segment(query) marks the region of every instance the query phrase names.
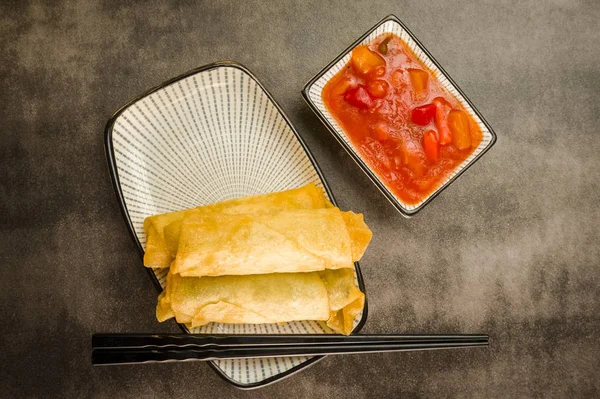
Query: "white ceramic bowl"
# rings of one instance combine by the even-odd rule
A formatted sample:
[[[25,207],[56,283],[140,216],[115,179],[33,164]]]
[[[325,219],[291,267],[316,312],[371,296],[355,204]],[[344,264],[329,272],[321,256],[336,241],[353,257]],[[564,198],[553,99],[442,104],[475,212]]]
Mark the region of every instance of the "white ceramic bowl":
[[[202,67],[175,78],[140,96],[117,111],[107,124],[105,142],[110,172],[124,218],[142,256],[145,246],[144,219],[148,216],[244,196],[280,191],[301,186],[312,182],[324,189],[331,201],[335,201],[314,159],[282,110],[258,80],[245,67],[233,62],[221,62]],[[223,360],[211,362],[214,369],[223,377],[238,387],[249,388],[265,385],[313,363],[322,357],[284,357],[268,359]],[[285,333],[306,334],[332,333],[323,323],[304,321],[280,324],[242,325],[212,324],[190,331],[196,333],[221,334]],[[158,290],[164,288],[166,270],[148,270]],[[366,318],[366,310],[355,319],[355,332],[362,327]],[[365,292],[358,264],[356,264],[357,285]],[[149,318],[154,316],[154,309],[148,309]]]
[[[320,72],[306,84],[302,92],[306,102],[328,128],[337,140],[392,204],[405,216],[412,216],[420,210],[493,146],[496,140],[496,136],[492,129],[479,112],[434,58],[400,20],[393,15],[389,15],[379,22],[345,50]],[[429,68],[436,73],[441,84],[460,101],[466,111],[470,113],[478,124],[483,134],[482,141],[472,154],[451,173],[445,181],[441,183],[436,190],[417,204],[407,204],[395,195],[386,185],[381,177],[363,161],[360,154],[351,142],[343,129],[329,112],[323,103],[322,96],[323,89],[329,80],[335,76],[350,60],[352,50],[358,45],[369,43],[383,33],[392,33],[400,37],[414,52],[419,59]]]

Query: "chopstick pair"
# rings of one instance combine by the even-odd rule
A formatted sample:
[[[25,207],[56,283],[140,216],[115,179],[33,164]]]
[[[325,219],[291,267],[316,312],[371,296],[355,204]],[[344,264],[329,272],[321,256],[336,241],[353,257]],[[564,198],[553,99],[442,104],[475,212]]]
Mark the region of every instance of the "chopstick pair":
[[[222,359],[291,356],[303,356],[429,350],[457,348],[479,347],[488,345],[488,334],[429,335],[361,335],[348,336],[330,335],[217,335],[183,334],[163,335],[151,334],[94,334],[92,338],[92,365],[107,365],[164,362],[197,360],[202,361]]]

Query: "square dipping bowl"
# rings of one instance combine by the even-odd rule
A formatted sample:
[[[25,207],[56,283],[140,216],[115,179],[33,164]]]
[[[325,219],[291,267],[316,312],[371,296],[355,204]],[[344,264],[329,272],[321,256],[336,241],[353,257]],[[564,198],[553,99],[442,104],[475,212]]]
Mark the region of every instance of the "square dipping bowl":
[[[409,217],[415,214],[420,210],[456,179],[496,143],[496,135],[485,119],[442,67],[421,43],[395,15],[389,15],[375,25],[345,50],[306,84],[302,91],[303,97],[310,107],[327,127],[352,158],[385,196],[404,216]],[[464,108],[473,118],[481,130],[482,134],[482,140],[476,149],[446,177],[434,191],[415,204],[408,204],[396,196],[382,178],[365,161],[342,127],[331,114],[323,102],[322,93],[325,86],[350,60],[352,50],[359,45],[369,43],[384,33],[391,33],[400,37],[414,53],[419,60],[424,64],[436,75],[436,79],[446,91],[453,95]]]
[[[143,222],[146,217],[245,196],[281,191],[312,183],[321,188],[332,203],[336,202],[315,160],[283,111],[265,88],[251,72],[240,64],[228,61],[203,66],[172,79],[146,92],[119,109],[108,122],[105,133],[105,146],[111,178],[124,219],[142,259],[146,242]],[[260,387],[290,375],[318,361],[322,356],[227,359],[208,362],[218,374],[236,387],[247,389]],[[181,330],[190,333],[238,335],[245,334],[333,334],[324,323],[313,321],[295,321],[281,324],[229,324],[213,323],[189,330],[180,323]],[[148,273],[159,293],[166,284],[167,269],[148,269]],[[367,318],[367,301],[364,308],[354,321],[354,334],[361,329]],[[355,262],[355,284],[366,294],[358,262]],[[148,308],[148,317],[154,317],[155,308]]]

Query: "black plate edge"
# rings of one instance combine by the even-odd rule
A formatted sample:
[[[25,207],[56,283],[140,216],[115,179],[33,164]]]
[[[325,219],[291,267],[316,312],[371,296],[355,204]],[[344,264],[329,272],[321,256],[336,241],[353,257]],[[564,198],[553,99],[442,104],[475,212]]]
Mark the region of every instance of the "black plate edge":
[[[128,213],[123,194],[120,185],[112,140],[112,131],[117,118],[129,107],[143,98],[178,81],[195,74],[219,67],[231,67],[239,69],[250,76],[258,85],[278,110],[302,147],[315,170],[333,204],[338,206],[334,196],[316,161],[305,143],[294,127],[286,114],[270,93],[251,71],[243,65],[233,61],[220,61],[196,68],[170,79],[155,87],[139,95],[122,106],[111,116],[106,125],[104,139],[105,152],[107,159],[110,178],[118,201],[120,210],[132,239],[136,245],[139,254],[143,261],[144,250],[135,233],[134,228]],[[320,361],[324,356],[316,356],[286,371],[256,383],[242,384],[229,378],[216,366],[212,362],[208,362],[209,366],[223,379],[238,388],[244,390],[259,388],[276,382]],[[365,303],[362,316],[353,333],[357,333],[363,328],[368,316],[368,303],[366,291],[359,262],[355,262],[356,275],[359,287],[365,295]],[[162,287],[152,269],[144,267],[158,292],[162,292]],[[184,333],[189,332],[184,325],[177,323]]]
[[[413,216],[421,210],[426,205],[435,198],[450,185],[494,146],[497,141],[497,136],[495,132],[481,113],[436,59],[402,21],[393,14],[389,14],[378,22],[343,51],[306,83],[301,92],[304,99],[308,106],[312,110],[349,155],[353,159],[391,204],[405,217],[409,217]],[[430,197],[416,208],[412,210],[405,209],[394,197],[376,175],[372,172],[370,168],[338,134],[334,128],[315,105],[308,94],[313,84],[319,79],[335,64],[381,25],[389,21],[393,21],[397,23],[405,30],[418,46],[430,59],[448,80],[470,106],[491,134],[492,138],[489,144],[476,156],[463,169],[450,179],[441,187],[432,193]]]

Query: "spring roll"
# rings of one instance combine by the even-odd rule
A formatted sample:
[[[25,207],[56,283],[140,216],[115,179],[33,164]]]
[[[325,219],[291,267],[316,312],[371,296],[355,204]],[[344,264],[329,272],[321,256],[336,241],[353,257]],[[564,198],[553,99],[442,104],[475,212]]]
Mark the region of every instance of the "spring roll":
[[[146,244],[143,262],[145,267],[154,268],[164,268],[169,267],[173,259],[168,250],[166,244],[163,231],[166,226],[183,218],[187,210],[183,210],[149,217],[144,220],[144,228],[146,239]]]
[[[372,233],[364,222],[362,215],[351,212],[342,212],[337,208],[289,210],[270,214],[247,214],[235,215],[219,213],[210,213],[194,210],[187,212],[181,226],[179,242],[175,259],[171,266],[171,272],[187,277],[308,272],[353,267],[353,261],[359,260],[371,239]]]
[[[156,313],[157,319],[161,322],[174,317],[177,322],[185,324],[191,328],[205,325],[211,322],[241,324],[277,323],[302,320],[325,321],[333,331],[347,335],[352,332],[354,319],[364,308],[364,294],[355,286],[353,269],[345,268],[337,270],[328,270],[321,272],[209,277],[184,277],[168,272],[166,288],[159,297]]]
[[[357,315],[363,310],[365,301],[365,296],[354,283],[354,269],[345,268],[336,270],[325,270],[318,273],[324,283],[328,293],[330,313],[326,324],[334,331],[347,335],[353,330],[354,322]]]
[[[144,258],[144,266],[151,268],[168,268],[173,260],[178,244],[180,223],[188,211],[193,210],[200,212],[218,212],[226,214],[250,214],[258,212],[270,212],[289,209],[311,209],[331,207],[331,203],[325,198],[323,191],[311,183],[300,188],[279,192],[230,200],[186,210],[157,215],[146,218],[144,222],[144,229],[146,236],[146,246]],[[165,229],[169,225],[170,241],[165,240]],[[166,243],[170,243],[170,251]]]

